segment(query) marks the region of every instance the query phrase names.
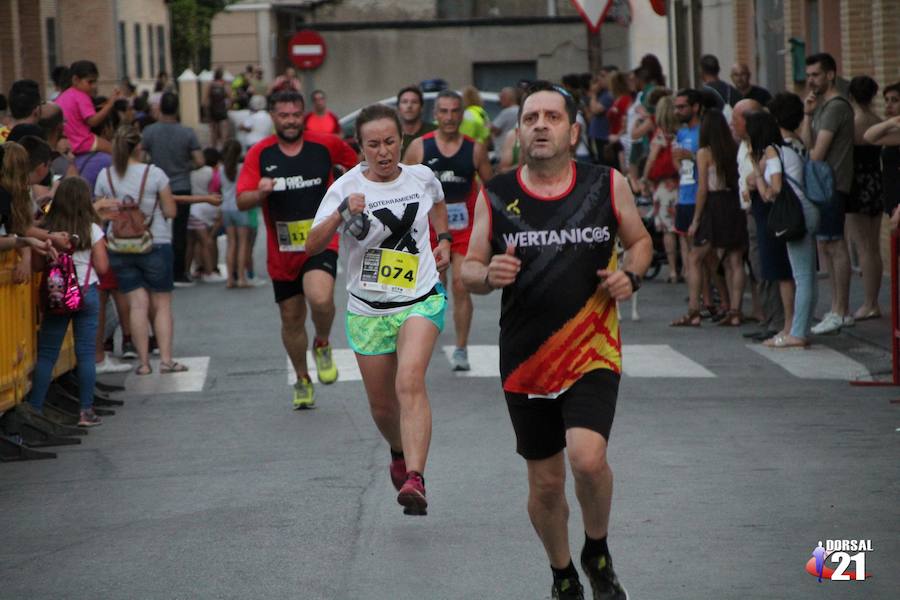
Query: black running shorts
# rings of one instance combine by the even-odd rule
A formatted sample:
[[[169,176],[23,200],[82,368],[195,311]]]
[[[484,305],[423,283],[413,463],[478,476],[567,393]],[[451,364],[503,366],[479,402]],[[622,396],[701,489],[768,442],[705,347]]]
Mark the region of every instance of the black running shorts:
[[[332,278],[336,278],[338,261],[338,255],[335,251],[328,249],[316,255],[308,257],[304,263],[298,276],[292,281],[272,281],[276,304],[295,296],[304,294],[303,285],[303,276],[308,272],[312,270],[321,270],[330,274]]]
[[[527,460],[541,460],[553,456],[566,447],[566,431],[576,426],[600,433],[608,442],[615,411],[620,375],[607,369],[598,369],[584,375],[562,395],[556,399],[540,398],[529,399],[526,394],[505,392],[508,408],[517,440],[517,453]]]

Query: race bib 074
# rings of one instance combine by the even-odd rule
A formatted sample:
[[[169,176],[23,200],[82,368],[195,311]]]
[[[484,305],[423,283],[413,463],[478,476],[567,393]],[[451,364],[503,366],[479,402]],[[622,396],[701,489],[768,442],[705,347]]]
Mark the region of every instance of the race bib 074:
[[[419,256],[405,252],[380,248],[373,248],[366,251],[362,263],[360,277],[360,284],[363,289],[377,291],[394,293],[404,296],[415,297],[419,262]]]

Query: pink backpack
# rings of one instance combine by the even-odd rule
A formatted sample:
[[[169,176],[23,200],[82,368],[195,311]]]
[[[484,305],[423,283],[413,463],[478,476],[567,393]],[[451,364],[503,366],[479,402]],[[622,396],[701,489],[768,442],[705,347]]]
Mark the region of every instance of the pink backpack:
[[[71,315],[81,310],[84,302],[84,288],[79,285],[76,268],[72,254],[61,252],[55,261],[48,263],[44,271],[44,276],[41,286],[41,294],[46,312],[50,314],[61,316]],[[89,261],[84,287],[86,287],[90,279],[91,265]]]

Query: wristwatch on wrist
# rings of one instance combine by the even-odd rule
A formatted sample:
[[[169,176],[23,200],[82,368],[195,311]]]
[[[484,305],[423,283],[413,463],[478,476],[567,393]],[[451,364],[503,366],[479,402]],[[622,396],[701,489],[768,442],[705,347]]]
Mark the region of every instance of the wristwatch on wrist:
[[[447,232],[443,232],[436,235],[438,242],[445,240],[452,244],[453,240],[453,237],[451,233]]]
[[[640,289],[642,282],[642,278],[634,273],[630,271],[625,270],[624,273],[629,279],[632,287],[632,291],[636,292]]]

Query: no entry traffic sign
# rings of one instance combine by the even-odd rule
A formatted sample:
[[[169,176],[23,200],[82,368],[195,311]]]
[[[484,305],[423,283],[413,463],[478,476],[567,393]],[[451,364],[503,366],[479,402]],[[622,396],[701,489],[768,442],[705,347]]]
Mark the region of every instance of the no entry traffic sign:
[[[321,66],[324,61],[326,54],[326,46],[323,38],[316,31],[310,30],[301,30],[292,37],[289,43],[289,57],[291,61],[298,69],[305,70],[312,70]]]

